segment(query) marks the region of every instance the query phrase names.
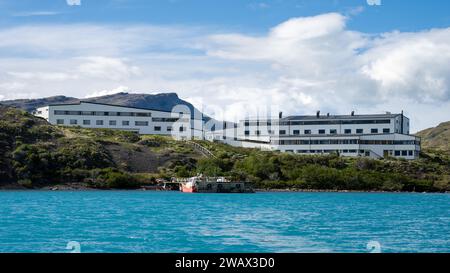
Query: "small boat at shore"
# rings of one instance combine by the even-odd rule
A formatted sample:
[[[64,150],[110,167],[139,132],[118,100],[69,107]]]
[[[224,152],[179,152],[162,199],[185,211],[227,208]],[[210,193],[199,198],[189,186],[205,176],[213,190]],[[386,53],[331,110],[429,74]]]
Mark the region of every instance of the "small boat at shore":
[[[223,177],[204,177],[201,175],[199,176],[195,176],[179,182],[180,184],[180,191],[187,193],[255,193],[249,182],[235,181],[230,181]]]

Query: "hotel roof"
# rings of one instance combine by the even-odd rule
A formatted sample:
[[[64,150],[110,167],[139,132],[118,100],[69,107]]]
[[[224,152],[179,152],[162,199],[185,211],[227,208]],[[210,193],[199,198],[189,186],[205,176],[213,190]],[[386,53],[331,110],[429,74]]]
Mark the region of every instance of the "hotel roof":
[[[72,103],[50,104],[47,106],[70,106],[81,105],[82,103],[91,104],[102,105],[106,106],[119,107],[132,109],[143,110],[155,111],[171,113],[171,111],[162,110],[158,109],[154,109],[148,108],[137,107],[122,105],[111,104],[94,102],[88,101],[80,101],[76,103]]]
[[[399,113],[387,113],[385,114],[376,114],[354,115],[332,115],[326,114],[324,115],[322,114],[318,116],[316,115],[297,115],[287,116],[280,119],[286,121],[309,120],[342,120],[349,119],[347,120],[353,119],[351,120],[358,119],[373,119],[394,118],[403,114]],[[279,119],[276,117],[259,118],[255,117],[257,118],[248,118],[243,120],[272,120]]]
[[[284,118],[281,119],[284,120],[306,120],[327,119],[353,119],[382,118],[394,118],[403,114],[394,114],[388,113],[390,114],[378,114],[356,115],[318,115],[320,116],[314,115],[302,115],[288,116]]]

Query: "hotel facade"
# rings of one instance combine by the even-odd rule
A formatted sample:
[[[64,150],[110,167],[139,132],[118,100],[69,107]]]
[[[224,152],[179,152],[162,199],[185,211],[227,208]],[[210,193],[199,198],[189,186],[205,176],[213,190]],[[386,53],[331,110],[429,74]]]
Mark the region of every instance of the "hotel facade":
[[[248,118],[237,123],[228,122],[211,124],[204,122],[203,118],[193,118],[188,108],[184,106],[176,107],[172,112],[89,102],[52,105],[36,109],[34,114],[45,119],[51,124],[63,126],[78,126],[86,128],[101,128],[133,131],[140,134],[173,136],[178,139],[202,139],[224,143],[234,146],[309,155],[335,153],[342,156],[380,158],[393,157],[411,160],[419,157],[421,147],[420,138],[410,135],[410,121],[403,113],[397,114],[390,113],[370,115],[357,115],[353,113],[349,115],[322,115],[318,112],[311,116],[293,116],[283,117],[281,113],[277,118]]]
[[[81,102],[79,103],[50,105],[36,109],[33,114],[47,120],[50,124],[62,126],[77,126],[85,128],[98,128],[122,130],[135,132],[145,135],[172,135],[180,139],[195,138],[203,138],[203,121],[192,119],[188,107],[180,107],[180,112],[171,112],[141,108],[89,102]]]
[[[208,133],[207,138],[211,141],[219,141],[235,146],[301,154],[328,154],[335,153],[342,156],[380,158],[392,157],[408,159],[415,159],[419,157],[421,147],[420,138],[410,135],[410,120],[402,114],[355,115],[354,112],[350,115],[322,115],[318,112],[312,116],[290,116],[282,118],[282,114],[277,118],[258,118],[241,120],[236,127]]]

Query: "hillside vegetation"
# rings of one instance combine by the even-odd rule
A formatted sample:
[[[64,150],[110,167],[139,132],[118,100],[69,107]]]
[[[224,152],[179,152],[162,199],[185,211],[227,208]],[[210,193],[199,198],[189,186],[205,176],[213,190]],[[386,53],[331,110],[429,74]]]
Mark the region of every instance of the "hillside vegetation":
[[[148,136],[141,137],[134,133],[130,132],[101,129],[90,129],[59,127],[50,125],[44,120],[35,117],[24,111],[0,105],[0,185],[12,184],[16,183],[25,187],[39,187],[58,184],[83,182],[86,186],[98,188],[132,188],[145,184],[154,182],[156,176],[161,172],[171,174],[167,170],[176,170],[178,166],[190,166],[194,167],[196,160],[202,156],[185,143],[175,141],[169,138],[163,138]]]
[[[450,160],[447,155],[436,153],[431,154],[423,153],[421,160],[411,161],[391,159],[377,160],[362,158],[343,158],[335,155],[307,156],[232,147],[227,145],[202,141],[195,141],[210,150],[215,157],[206,157],[197,151],[190,142],[176,141],[169,137],[155,136],[140,136],[135,133],[102,129],[88,129],[51,126],[45,121],[15,108],[0,106],[0,186],[18,185],[30,188],[37,188],[59,184],[73,185],[78,184],[94,188],[136,188],[140,186],[154,184],[157,178],[187,177],[200,173],[210,176],[225,176],[238,180],[245,180],[253,182],[257,188],[268,189],[323,190],[446,191],[450,191]]]
[[[424,130],[417,133],[417,136],[421,137],[422,141],[422,148],[430,152],[440,152],[445,154],[450,155],[450,121],[448,122],[442,123],[435,127]]]

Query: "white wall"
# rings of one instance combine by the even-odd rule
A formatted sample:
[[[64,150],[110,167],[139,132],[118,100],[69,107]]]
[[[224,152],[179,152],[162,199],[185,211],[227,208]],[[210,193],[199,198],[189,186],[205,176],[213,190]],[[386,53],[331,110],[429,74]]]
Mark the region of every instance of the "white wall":
[[[180,121],[177,123],[172,122],[154,121],[154,118],[179,118],[181,114],[168,112],[151,110],[125,107],[81,102],[80,104],[66,105],[56,105],[39,108],[35,113],[36,115],[47,119],[49,123],[57,125],[57,120],[64,120],[64,124],[59,124],[66,126],[78,126],[86,128],[102,128],[135,131],[141,134],[172,135],[172,132],[179,133],[181,125],[184,128],[184,132],[187,136],[192,135],[202,137],[201,128],[201,121],[187,121]],[[151,115],[142,117],[138,116],[116,116],[94,115],[56,115],[54,111],[71,111],[94,112],[122,112],[145,113]],[[148,125],[136,125],[136,122],[148,122]],[[103,121],[103,125],[97,125],[97,120]],[[84,120],[89,120],[91,124],[85,124]],[[128,121],[129,125],[122,124],[124,121]],[[116,125],[110,124],[110,121],[115,122]],[[76,124],[71,124],[71,120],[76,122]],[[195,129],[192,129],[194,125]]]

